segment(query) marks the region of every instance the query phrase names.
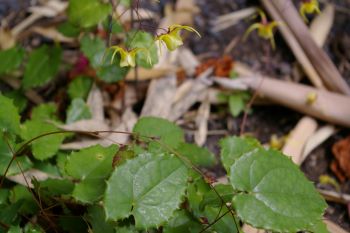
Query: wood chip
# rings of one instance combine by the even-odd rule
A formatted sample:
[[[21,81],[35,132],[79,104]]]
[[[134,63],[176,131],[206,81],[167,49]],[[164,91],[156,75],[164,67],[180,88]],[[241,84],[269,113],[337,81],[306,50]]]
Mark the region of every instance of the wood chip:
[[[311,152],[320,145],[324,142],[330,137],[338,131],[333,125],[326,125],[317,130],[307,141],[303,151],[302,157],[302,161],[304,161]]]
[[[213,26],[212,25],[213,29],[212,30],[216,32],[224,30],[230,27],[235,25],[240,21],[251,16],[256,13],[256,8],[254,7],[249,7],[251,8],[247,8],[240,10],[236,11],[220,16],[212,22]]]
[[[183,114],[189,110],[192,105],[201,100],[201,94],[212,84],[207,77],[212,73],[212,69],[208,69],[207,71],[200,75],[197,79],[193,80],[189,80],[183,83],[177,90],[175,94],[174,102],[171,108],[171,113],[168,119],[172,121],[175,121],[180,118]]]
[[[35,27],[31,30],[33,30],[33,32],[37,33],[47,38],[51,39],[56,42],[65,43],[72,43],[76,41],[72,38],[67,37],[62,34],[54,27],[42,28],[44,27]]]
[[[205,97],[198,110],[197,116],[195,121],[197,129],[194,135],[195,143],[199,146],[203,146],[205,143],[207,138],[208,130],[208,123],[210,112],[209,92],[210,91],[206,90]]]
[[[49,178],[55,178],[57,179],[59,177],[54,176],[36,169],[31,169],[29,170],[24,172],[13,176],[7,176],[6,178],[16,183],[30,188],[34,188],[32,181],[34,178],[38,181],[43,181],[48,179]]]
[[[105,120],[104,111],[104,105],[102,93],[98,87],[94,84],[90,91],[89,96],[88,94],[87,104],[89,107],[92,115],[92,119],[102,122]]]
[[[148,89],[146,100],[141,113],[141,116],[154,116],[164,118],[168,118],[171,110],[171,104],[174,98],[176,90],[176,75],[171,75],[163,79],[152,80]]]
[[[327,4],[327,5],[322,12],[322,13],[317,16],[312,22],[310,26],[310,32],[317,45],[321,48],[322,48],[331,30],[334,20],[335,9],[333,4]]]
[[[317,122],[313,118],[307,117],[303,117],[297,124],[288,137],[286,142],[282,150],[284,154],[288,155],[286,156],[291,156],[293,162],[299,165],[302,163],[302,153],[306,143],[311,136],[313,135],[317,128]]]

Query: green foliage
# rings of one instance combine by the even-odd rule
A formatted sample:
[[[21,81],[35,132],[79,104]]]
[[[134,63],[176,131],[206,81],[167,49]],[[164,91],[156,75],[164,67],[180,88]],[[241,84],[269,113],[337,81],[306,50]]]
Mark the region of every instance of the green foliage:
[[[103,40],[97,37],[94,38],[87,35],[82,38],[81,43],[81,49],[86,57],[88,58],[92,67],[96,69],[98,77],[102,80],[106,82],[115,82],[121,80],[127,73],[129,69],[127,68],[122,68],[118,65],[120,60],[117,56],[111,63],[112,51],[107,49]]]
[[[235,195],[233,199],[233,203],[239,217],[244,221],[255,227],[284,232],[294,232],[304,230],[309,230],[317,221],[321,220],[323,212],[327,206],[324,201],[314,188],[312,183],[307,180],[296,165],[287,157],[276,151],[262,149],[258,149],[251,153],[245,154],[238,159],[231,167],[230,181],[234,189],[243,193]]]
[[[33,50],[29,56],[28,63],[25,70],[24,77],[22,84],[24,88],[38,87],[45,84],[53,78],[57,74],[60,63],[61,55],[61,48],[57,46],[51,47],[45,45]]]
[[[86,203],[92,203],[100,199],[104,191],[105,187],[104,179],[109,176],[109,175],[112,170],[112,163],[113,157],[116,153],[119,147],[115,146],[111,146],[107,148],[104,148],[100,146],[94,146],[77,152],[73,152],[68,158],[65,167],[67,174],[74,178],[80,180],[75,185],[72,196],[79,201]]]
[[[39,120],[44,121],[49,120],[58,121],[57,114],[57,108],[55,104],[53,103],[45,103],[47,104],[42,104],[33,109],[31,115],[31,119],[34,120]]]
[[[137,54],[137,58],[136,60],[138,65],[139,65],[146,68],[152,68],[153,64],[159,63],[158,62],[158,52],[156,44],[153,37],[150,33],[139,31],[135,31],[137,32],[133,32],[129,33],[129,39],[127,42],[131,48],[143,48],[147,49],[147,53],[143,52],[144,53],[139,53]],[[148,61],[148,54],[151,60],[151,65]]]
[[[221,154],[220,155],[222,163],[227,172],[229,173],[232,165],[233,165],[235,161],[243,155],[257,148],[261,148],[259,143],[256,139],[252,138],[248,138],[230,137],[231,138],[226,138],[220,141],[221,150]]]
[[[22,112],[26,109],[28,102],[26,98],[20,90],[13,90],[15,91],[6,92],[3,94],[7,97],[13,100],[14,105],[17,107],[20,113]]]
[[[91,225],[92,231],[92,232],[97,233],[112,233],[116,232],[114,230],[116,224],[114,224],[110,222],[106,222],[106,218],[105,213],[102,207],[100,206],[94,205],[96,206],[90,206],[88,209],[88,219]]]
[[[79,120],[88,119],[92,118],[91,117],[91,113],[90,110],[88,106],[83,99],[79,98],[75,98],[77,99],[73,99],[71,104],[68,108],[67,115],[66,123],[69,124]]]
[[[69,2],[68,13],[69,19],[72,23],[80,26],[84,28],[95,26],[98,23],[104,20],[108,15],[111,11],[111,7],[109,4],[105,4],[98,0],[83,0],[85,1],[77,0],[70,0]]]
[[[65,134],[54,134],[52,135],[48,135],[40,138],[31,143],[32,152],[34,157],[39,160],[44,160],[52,157],[58,152],[59,148],[65,137]],[[41,135],[50,133],[58,131],[57,127],[51,124],[38,120],[29,120],[21,125],[21,131],[20,135],[23,140],[28,141]]]
[[[35,159],[44,160],[39,162],[22,155],[17,158],[23,169],[33,167],[57,177],[38,182],[34,180],[34,191],[47,206],[58,205],[63,210],[57,224],[66,232],[85,232],[89,230],[95,232],[156,232],[161,226],[164,233],[199,232],[209,226],[204,232],[237,233],[241,231],[239,224],[241,222],[260,228],[275,232],[295,232],[299,231],[328,232],[321,220],[326,205],[324,201],[299,169],[288,157],[277,151],[264,149],[256,139],[250,138],[229,137],[221,140],[221,161],[228,174],[229,184],[219,184],[212,188],[207,178],[195,171],[191,166],[215,166],[215,157],[206,149],[184,142],[184,132],[173,123],[163,119],[152,117],[144,117],[137,122],[134,129],[134,140],[131,146],[119,147],[115,145],[104,147],[99,145],[66,154],[57,151],[63,137],[58,141],[51,135],[33,141],[31,151]],[[40,210],[30,191],[24,186],[16,185],[9,189],[0,189],[0,208],[8,212],[7,216],[0,213],[0,220],[10,226],[13,231],[18,230],[18,225],[21,218],[17,213],[28,215],[37,214]],[[47,120],[58,122],[55,104],[45,104],[32,110],[32,120],[27,120],[21,127],[21,136],[23,140],[28,140],[35,135],[55,129]],[[4,172],[13,154],[4,141],[0,141],[0,171]],[[13,164],[10,168],[10,174],[20,172]],[[8,144],[15,148],[19,148],[11,139]],[[24,228],[30,231],[34,227],[28,223]],[[234,209],[234,217],[228,210]],[[75,208],[81,208],[78,215]],[[43,231],[38,225],[37,232]],[[73,220],[70,215],[77,215]]]
[[[80,29],[79,27],[75,25],[70,22],[65,22],[58,26],[58,31],[64,35],[68,37],[77,37],[80,33]]]
[[[173,155],[163,154],[153,155],[155,154],[142,154],[135,158],[116,168],[107,183],[107,187],[104,201],[107,219],[118,220],[134,215],[136,227],[146,229],[152,227],[157,227],[169,220],[175,210],[179,208],[180,203],[186,187],[187,173],[187,169],[181,161]],[[117,193],[120,195],[115,195]]]
[[[177,151],[182,155],[190,160],[193,165],[198,166],[202,166],[207,167],[215,165],[216,160],[214,154],[209,151],[208,149],[199,147],[197,145],[193,144],[186,143],[182,143],[177,147]]]
[[[2,136],[0,135],[0,174],[4,174],[8,165],[10,162],[13,156],[13,154],[10,148],[9,147],[10,145],[13,149],[15,145],[15,144]],[[21,165],[22,170],[25,171],[32,167],[33,165],[31,161],[25,156],[20,156],[16,158],[17,162]],[[21,171],[17,164],[13,162],[9,168],[7,175],[15,175],[21,172]]]
[[[250,98],[250,94],[246,92],[240,92],[232,94],[228,97],[229,110],[233,117],[236,117],[240,115],[245,109],[248,102]]]
[[[0,112],[0,133],[6,133],[17,134],[19,133],[20,119],[17,108],[14,105],[12,100],[4,96],[0,93],[0,107],[1,105]]]
[[[25,187],[20,185],[16,185],[11,191],[9,199],[12,204],[19,202],[21,203],[21,207],[18,210],[19,213],[24,214],[32,214],[36,213],[39,209],[38,205],[37,204],[33,198],[32,193]]]
[[[68,89],[68,94],[71,100],[78,98],[84,99],[84,101],[87,97],[91,88],[92,84],[92,79],[88,77],[82,76],[78,76],[80,77],[77,77],[69,84]]]
[[[185,232],[192,233],[196,233],[200,232],[202,228],[201,224],[197,221],[196,221],[194,217],[190,215],[191,214],[184,210],[180,210],[175,212],[173,218],[171,218],[164,228],[163,231],[165,233],[181,233]]]
[[[15,70],[21,65],[24,55],[24,51],[22,48],[18,47],[14,47],[3,51],[0,51],[0,62],[1,60],[0,67],[0,74],[5,74]]]
[[[153,117],[142,117],[136,124],[133,130],[134,133],[138,133],[143,140],[148,140],[144,137],[158,137],[161,143],[163,143],[168,146],[175,148],[180,145],[180,143],[184,142],[184,134],[182,130],[177,126],[175,124],[168,121],[164,119]]]

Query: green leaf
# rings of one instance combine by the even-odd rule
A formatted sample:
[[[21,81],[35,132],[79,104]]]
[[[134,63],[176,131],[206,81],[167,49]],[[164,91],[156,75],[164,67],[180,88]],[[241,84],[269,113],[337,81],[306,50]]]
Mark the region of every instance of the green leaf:
[[[70,0],[69,3],[68,12],[69,20],[74,24],[80,25],[80,26],[85,28],[94,26],[105,19],[111,11],[111,7],[109,4],[105,4],[98,0],[83,0],[85,1],[77,0]]]
[[[185,143],[181,143],[177,149],[176,150],[182,155],[187,158],[196,166],[205,166],[207,167],[215,165],[215,158],[214,154],[209,151],[208,149],[199,147],[197,145],[193,144]]]
[[[46,161],[35,161],[34,168],[41,171],[53,176],[59,177],[60,175],[59,168],[57,166],[50,163]]]
[[[227,172],[229,173],[232,165],[239,158],[243,155],[259,147],[260,147],[260,143],[256,140],[257,139],[251,138],[229,137],[228,138],[222,139],[220,142],[221,152],[220,154],[222,163]]]
[[[119,220],[134,215],[136,227],[145,229],[159,226],[169,219],[173,213],[179,206],[186,187],[187,173],[187,169],[183,163],[176,157],[172,155],[160,154],[161,155],[143,154],[136,158],[128,161],[115,169],[107,183],[107,187],[105,195],[104,204],[107,218],[113,220]]]
[[[81,41],[81,49],[85,55],[89,60],[92,67],[96,69],[98,77],[104,81],[109,83],[118,81],[124,78],[130,68],[126,68],[128,67],[121,68],[119,64],[120,59],[117,55],[111,64],[112,53],[114,53],[110,50],[106,50],[105,43],[102,39],[96,37],[92,38],[89,36],[84,36]]]
[[[331,232],[327,229],[327,225],[324,223],[326,222],[324,222],[320,220],[321,221],[319,221],[315,223],[314,224],[310,229],[311,232],[320,233],[327,233]]]
[[[72,100],[76,98],[81,98],[85,100],[87,97],[91,88],[92,84],[93,83],[91,78],[84,76],[81,76],[77,77],[69,84],[68,89],[68,94],[71,100]]]
[[[68,22],[66,21],[58,26],[58,31],[64,35],[68,37],[77,37],[80,33],[80,29],[81,28],[77,27],[70,22]]]
[[[1,60],[0,67],[0,74],[3,74],[8,73],[15,70],[21,65],[24,55],[24,49],[19,47],[15,47],[6,50],[0,51],[0,62]]]
[[[29,191],[28,191],[27,187],[21,185],[17,185],[11,190],[9,199],[11,203],[15,203],[21,201],[22,201],[22,203],[21,207],[18,211],[23,214],[35,214],[39,209],[39,208],[33,197],[32,193]]]
[[[205,196],[213,191],[207,183],[199,176],[194,175],[198,177],[193,183],[189,184],[188,190],[187,192],[187,196],[189,203],[190,208],[193,213],[197,219],[206,219],[210,223],[214,222],[216,218],[228,211],[226,207],[219,208],[222,206],[215,207],[214,205],[206,205],[208,206],[203,205],[203,201],[205,201]],[[217,232],[230,233],[237,233],[235,223],[232,218],[233,215],[227,214],[209,229],[213,229]]]
[[[24,111],[27,106],[28,102],[27,98],[24,96],[21,90],[16,90],[12,91],[4,93],[5,96],[13,100],[14,105],[17,107],[20,113]]]
[[[62,195],[69,194],[73,191],[74,185],[71,181],[63,179],[48,179],[44,181],[41,181],[40,184],[40,191],[45,190],[52,196],[57,196]]]
[[[189,180],[192,181],[188,183],[187,193],[187,197],[189,204],[190,209],[193,214],[199,219],[202,215],[203,208],[202,210],[201,205],[205,194],[211,190],[209,184],[204,181],[204,180],[199,174],[192,170],[190,170]]]
[[[212,189],[204,194],[203,199],[203,200],[200,205],[202,210],[207,205],[209,205],[214,207],[218,207],[220,208],[222,204],[222,202],[221,197],[224,201],[226,203],[227,203],[231,201],[233,197],[234,193],[234,191],[231,185],[219,184],[215,186],[215,191]],[[218,193],[219,194],[221,198],[220,198],[218,197]]]
[[[107,148],[97,145],[77,152],[73,152],[69,157],[66,164],[65,169],[68,175],[72,177],[80,180],[80,182],[76,184],[73,193],[73,197],[80,201],[84,203],[91,203],[101,198],[104,192],[105,186],[104,178],[107,178],[112,170],[112,164],[113,158],[116,153],[119,146],[113,145]]]
[[[66,123],[69,124],[79,120],[88,119],[92,118],[91,117],[91,113],[90,110],[88,106],[83,99],[79,98],[75,99],[74,99],[71,104],[68,108]]]
[[[31,118],[33,120],[40,120],[44,121],[49,120],[53,120],[58,121],[57,112],[57,107],[55,103],[47,103],[45,104],[41,104],[33,109],[32,111]]]
[[[20,127],[20,117],[17,109],[14,105],[12,100],[4,96],[0,93],[0,133],[5,132],[16,134],[20,133],[19,132]]]
[[[137,54],[137,64],[145,68],[152,68],[154,64],[158,63],[158,51],[155,41],[154,43],[154,38],[150,33],[141,31],[136,31],[129,33],[129,39],[127,42],[128,45],[129,43],[131,48],[143,48],[147,50],[147,52],[143,52],[143,51]],[[149,62],[149,57],[151,61],[151,65]]]
[[[201,231],[204,227],[190,215],[187,211],[183,210],[179,210],[174,213],[174,215],[164,227],[163,229],[163,233],[197,233]]]
[[[128,227],[119,227],[115,228],[116,232],[119,233],[138,233],[140,232],[136,230],[134,226],[130,226]]]
[[[19,201],[10,205],[0,205],[0,210],[1,208],[0,215],[0,221],[3,223],[10,225],[18,225],[19,223],[19,218],[18,214],[21,207],[23,203],[23,201]],[[0,232],[3,232],[2,229],[3,228],[0,228]],[[4,232],[6,232],[5,230]]]
[[[231,167],[230,182],[234,189],[243,192],[234,196],[233,201],[234,206],[240,219],[249,224],[255,227],[274,231],[285,232],[295,232],[305,230],[310,230],[313,224],[321,219],[324,210],[327,206],[325,202],[320,195],[315,189],[312,183],[307,180],[304,175],[294,163],[287,157],[280,152],[261,148],[252,152],[241,156]]]
[[[60,216],[59,219],[59,224],[65,232],[73,233],[82,232],[88,232],[88,226],[85,219],[83,217],[77,216],[74,217],[70,216],[68,216],[73,214],[67,214],[69,215],[67,216]]]
[[[227,212],[227,208],[223,207],[222,209],[217,207],[207,206],[204,211],[203,213],[203,217],[205,217],[209,222],[210,223],[214,222],[217,217],[220,217],[225,215],[210,228],[214,230],[214,232],[227,233],[238,233],[237,228],[240,229],[240,226],[236,226],[232,215],[230,213],[224,214]],[[236,223],[238,223],[237,219]]]
[[[129,68],[127,67],[120,67],[119,62],[119,60],[116,56],[116,58],[111,65],[109,62],[109,58],[111,57],[109,54],[107,57],[106,55],[106,60],[104,61],[102,66],[97,70],[97,76],[102,80],[108,83],[111,83],[116,82],[121,80],[125,77],[129,70]]]
[[[7,189],[2,188],[1,190],[0,188],[0,205],[3,204],[7,203],[7,200],[9,196],[9,190]]]
[[[245,102],[243,98],[239,95],[231,95],[228,100],[230,113],[231,113],[233,117],[237,117],[238,116],[244,111],[246,103]]]
[[[229,98],[228,99],[230,113],[234,116],[232,117],[236,117],[239,115],[244,111],[248,101],[249,101],[250,97],[250,94],[247,92],[236,92],[227,97]]]
[[[88,35],[85,35],[81,40],[81,50],[84,54],[89,60],[92,67],[96,69],[102,65],[104,60],[105,60],[104,55],[106,51],[106,49],[105,42],[100,38],[96,37],[92,37]]]
[[[92,227],[92,232],[97,233],[114,233],[114,228],[115,228],[114,224],[110,223],[111,222],[106,222],[106,219],[104,211],[102,207],[98,206],[94,205],[96,206],[90,206],[88,209],[88,218],[90,223]]]
[[[45,233],[45,232],[38,224],[34,224],[30,222],[29,223],[28,222],[24,228],[24,233]]]
[[[45,84],[53,78],[57,74],[60,63],[61,55],[61,48],[56,46],[54,47],[49,47],[45,45],[39,48],[34,50],[30,55],[24,74],[24,78],[22,84],[24,88],[28,88],[41,86]]]
[[[133,132],[138,133],[141,137],[148,141],[146,137],[159,137],[161,142],[168,146],[174,148],[178,147],[180,143],[184,142],[184,134],[181,128],[169,121],[161,118],[153,117],[143,117],[138,121],[134,127]]]
[[[52,157],[58,152],[59,148],[65,137],[65,134],[54,134],[52,135],[47,135],[36,140],[31,143],[32,151],[35,158],[39,160],[44,160]],[[25,123],[21,125],[21,135],[22,139],[28,141],[43,134],[50,133],[58,131],[57,127],[54,126],[48,123],[43,122],[39,120],[30,120],[25,122]]]
[[[22,233],[22,231],[20,227],[18,226],[11,226],[7,232],[8,233]]]
[[[2,176],[5,172],[8,165],[12,159],[13,155],[11,149],[9,148],[9,144],[14,149],[15,145],[12,141],[8,141],[8,145],[0,132],[0,173]],[[15,175],[21,173],[21,170],[25,171],[32,167],[33,165],[32,163],[27,156],[20,156],[16,158],[17,162],[13,162],[10,167],[7,173],[7,175]],[[20,164],[21,168],[21,169],[17,165]]]

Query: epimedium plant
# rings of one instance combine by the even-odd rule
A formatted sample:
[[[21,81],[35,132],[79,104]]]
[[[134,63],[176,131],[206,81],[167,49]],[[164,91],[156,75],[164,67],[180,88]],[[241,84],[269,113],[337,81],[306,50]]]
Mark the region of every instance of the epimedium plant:
[[[266,149],[255,139],[246,137],[229,137],[221,140],[220,162],[225,169],[227,182],[217,183],[199,168],[217,165],[216,157],[208,150],[186,142],[184,132],[176,125],[166,120],[153,117],[140,118],[132,132],[111,132],[131,134],[133,140],[127,145],[96,146],[74,151],[61,151],[62,142],[84,132],[65,132],[58,129],[57,125],[92,118],[86,100],[94,79],[107,83],[117,82],[123,79],[131,67],[139,66],[150,69],[158,60],[157,43],[163,44],[171,52],[183,44],[180,32],[183,30],[199,34],[194,28],[182,25],[172,25],[161,34],[156,36],[141,30],[125,31],[116,19],[111,26],[106,17],[111,14],[111,5],[99,0],[69,0],[68,21],[59,26],[60,32],[69,37],[79,37],[81,56],[73,70],[76,76],[69,84],[67,90],[69,101],[65,120],[58,116],[57,106],[53,103],[45,103],[33,108],[29,119],[20,118],[20,113],[26,109],[27,101],[23,92],[33,88],[41,88],[51,82],[60,72],[63,50],[59,45],[42,45],[29,52],[19,46],[0,52],[0,74],[14,78],[23,77],[20,90],[0,93],[0,171],[2,176],[0,186],[0,232],[34,232],[55,231],[78,232],[161,232],[169,233],[184,232],[242,232],[241,227],[243,223],[274,232],[328,232],[321,220],[326,203],[298,168],[289,158],[278,151]],[[120,43],[109,47],[104,39],[91,33],[101,21],[104,28],[119,36]],[[228,97],[232,114],[236,116],[244,109],[244,102],[248,98],[244,92]],[[46,180],[27,179],[24,173],[38,170],[49,176]],[[272,30],[254,26],[265,39],[273,40]],[[301,12],[312,13],[311,6],[305,5]],[[84,71],[87,65],[94,70],[93,74]],[[23,182],[11,182],[16,174]],[[262,24],[267,23],[266,16],[261,12]],[[99,132],[84,133],[99,138]],[[130,1],[124,0],[120,4],[130,7]],[[303,1],[303,4],[315,4],[315,1]]]
[[[130,134],[133,140],[127,145],[113,145],[106,147],[98,145],[68,153],[59,151],[59,146],[66,137],[71,137],[73,132],[58,131],[48,127],[40,131],[30,130],[30,137],[25,133],[30,125],[48,119],[57,120],[52,105],[37,107],[33,112],[32,119],[21,124],[18,111],[10,98],[0,95],[1,112],[0,117],[1,140],[0,144],[2,177],[1,181],[0,204],[2,210],[0,216],[0,232],[28,232],[60,229],[70,232],[242,232],[240,224],[245,223],[261,229],[277,232],[293,232],[304,231],[321,233],[327,231],[322,221],[322,216],[327,204],[291,159],[279,151],[265,148],[254,138],[244,137],[230,137],[222,139],[220,143],[220,161],[226,170],[227,182],[217,183],[198,168],[213,166],[216,162],[214,155],[206,149],[185,142],[184,133],[177,125],[164,119],[153,117],[143,117],[136,124]],[[20,174],[32,168],[36,168],[50,174],[50,178],[42,181],[32,179],[32,184],[18,185],[5,181],[5,176]],[[98,131],[90,134],[98,136]]]

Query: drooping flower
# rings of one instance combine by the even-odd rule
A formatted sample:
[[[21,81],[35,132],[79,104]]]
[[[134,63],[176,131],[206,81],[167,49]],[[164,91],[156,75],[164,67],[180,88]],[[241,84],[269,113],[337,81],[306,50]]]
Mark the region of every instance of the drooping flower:
[[[316,13],[318,14],[320,13],[319,4],[317,0],[301,0],[302,2],[299,9],[300,14],[305,21],[306,22],[308,22],[308,20],[306,16],[306,14],[312,14]]]
[[[200,35],[198,31],[197,31],[193,28],[189,26],[186,26],[174,24],[169,27],[167,33],[162,34],[156,37],[156,41],[164,42],[168,50],[173,51],[183,44],[183,40],[180,33],[181,33],[181,30],[186,30],[191,32],[195,32],[200,38]]]
[[[259,23],[255,23],[250,26],[245,33],[244,37],[244,41],[250,33],[255,30],[258,30],[258,35],[262,38],[269,40],[270,40],[272,48],[275,49],[275,44],[274,35],[274,31],[273,33],[274,28],[281,24],[280,22],[274,21],[269,22],[267,19],[266,15],[262,10],[258,10],[261,20]]]
[[[109,48],[114,50],[111,60],[111,62],[113,61],[117,53],[121,54],[120,55],[120,67],[126,67],[130,66],[131,67],[135,67],[136,65],[136,57],[137,53],[142,52],[146,52],[148,61],[150,64],[152,63],[147,49],[143,48],[134,48],[130,50],[127,50],[119,46],[112,46]]]

